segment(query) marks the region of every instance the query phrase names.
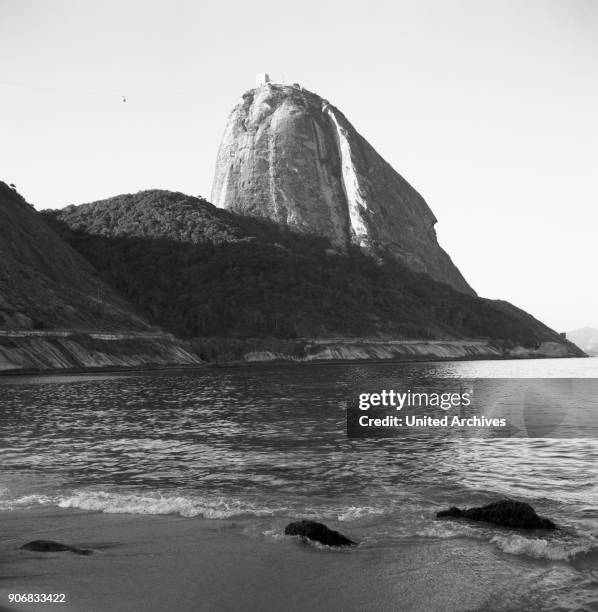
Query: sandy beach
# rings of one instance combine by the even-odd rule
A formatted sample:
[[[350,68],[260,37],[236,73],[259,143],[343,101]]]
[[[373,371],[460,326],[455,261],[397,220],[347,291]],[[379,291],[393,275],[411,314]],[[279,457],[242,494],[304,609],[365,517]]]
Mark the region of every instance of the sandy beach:
[[[516,608],[532,574],[537,573],[540,586],[549,574],[569,571],[565,565],[539,561],[532,563],[497,551],[487,543],[453,539],[444,541],[406,540],[399,546],[363,542],[356,549],[337,552],[305,545],[282,535],[284,525],[273,530],[258,519],[238,521],[187,519],[171,516],[139,516],[96,513],[50,508],[2,513],[0,519],[2,536],[0,546],[0,604],[7,610],[229,610],[280,610],[283,601],[286,610],[455,610],[503,610]],[[22,544],[34,539],[49,539],[92,549],[94,553],[86,557],[70,553],[36,553],[19,549]],[[8,604],[8,593],[51,593],[66,593],[66,604]],[[526,609],[542,609],[539,598],[535,607],[533,593],[526,593]]]

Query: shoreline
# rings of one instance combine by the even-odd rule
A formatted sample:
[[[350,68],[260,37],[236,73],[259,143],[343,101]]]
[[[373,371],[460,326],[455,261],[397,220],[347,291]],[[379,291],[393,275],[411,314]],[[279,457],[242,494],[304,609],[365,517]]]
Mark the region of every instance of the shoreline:
[[[7,380],[7,424],[0,515],[0,610],[54,610],[56,605],[8,604],[9,593],[65,593],[64,610],[147,612],[166,610],[280,610],[281,603],[290,612],[309,610],[384,610],[427,611],[576,609],[593,599],[591,568],[596,559],[591,489],[585,489],[597,448],[584,443],[505,441],[432,442],[415,435],[402,440],[345,440],[340,407],[326,392],[338,377],[378,380],[415,368],[354,367],[302,370],[285,363],[286,371],[264,368],[196,374],[68,379]],[[564,529],[548,533],[523,532],[504,527],[436,520],[436,511],[454,506],[479,507],[505,496],[521,499]],[[359,544],[342,551],[304,543],[284,535],[288,523],[303,519],[317,520]],[[88,555],[22,549],[36,539],[93,551]],[[260,399],[271,380],[277,379],[268,417]],[[535,362],[557,375],[567,361]],[[495,360],[463,367],[484,370],[503,367]],[[32,427],[48,433],[42,444],[28,438]],[[463,366],[453,364],[421,369],[460,371]],[[49,392],[47,401],[29,401]],[[226,401],[207,405],[216,396]],[[127,402],[140,394],[141,403]],[[524,362],[506,368],[526,368]]]
[[[544,341],[530,349],[519,345],[507,347],[503,342],[482,338],[440,339],[402,339],[363,337],[300,338],[289,340],[274,338],[195,338],[183,340],[162,332],[126,333],[71,330],[39,331],[0,330],[0,376],[21,375],[141,372],[160,370],[182,370],[241,366],[258,364],[391,363],[403,363],[585,357],[585,353],[570,342]]]
[[[115,374],[180,371],[197,371],[249,367],[254,368],[266,366],[286,367],[291,366],[312,366],[331,365],[340,366],[352,364],[398,364],[448,362],[505,361],[528,361],[532,360],[592,358],[588,355],[583,356],[569,355],[565,357],[539,356],[521,357],[485,355],[485,356],[451,357],[440,357],[436,356],[402,359],[393,358],[385,359],[325,359],[303,360],[290,358],[286,360],[282,359],[246,361],[238,360],[227,362],[206,362],[202,364],[166,364],[125,367],[69,368],[0,370],[0,377],[34,376]]]
[[[280,609],[280,602],[286,601],[289,610],[323,609],[370,610],[394,610],[399,600],[403,610],[439,610],[487,609],[489,601],[516,602],[525,596],[530,574],[541,577],[549,563],[497,552],[488,542],[467,539],[405,538],[399,544],[364,541],[353,550],[335,551],[302,544],[294,538],[282,536],[283,520],[247,518],[217,520],[171,516],[111,514],[45,507],[40,509],[0,512],[5,537],[0,543],[0,605],[9,610],[55,610],[56,605],[8,604],[8,593],[65,593],[66,601],[60,608],[70,610],[137,610],[258,609],[266,611]],[[49,539],[93,550],[86,557],[70,553],[37,553],[19,549],[21,545],[35,539]],[[358,525],[330,526],[359,534]],[[511,591],[506,596],[504,590],[508,583]]]

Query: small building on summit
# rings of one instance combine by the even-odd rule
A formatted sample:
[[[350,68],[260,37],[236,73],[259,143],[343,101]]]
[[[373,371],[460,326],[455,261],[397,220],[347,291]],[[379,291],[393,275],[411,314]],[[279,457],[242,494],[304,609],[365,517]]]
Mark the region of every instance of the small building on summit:
[[[271,82],[270,76],[266,73],[259,73],[256,77],[256,86],[260,87],[270,82]]]

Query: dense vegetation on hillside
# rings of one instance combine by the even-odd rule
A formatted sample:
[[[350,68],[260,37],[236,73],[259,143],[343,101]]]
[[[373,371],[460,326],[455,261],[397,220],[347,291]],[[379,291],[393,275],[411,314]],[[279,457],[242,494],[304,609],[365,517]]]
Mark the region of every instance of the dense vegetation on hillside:
[[[149,320],[183,337],[218,336],[295,338],[305,336],[360,336],[382,333],[398,338],[488,337],[502,343],[532,346],[544,340],[558,340],[558,335],[526,313],[508,304],[465,295],[391,261],[379,262],[356,248],[345,254],[334,253],[325,239],[294,233],[266,221],[240,216],[216,208],[204,200],[178,193],[149,191],[43,213],[56,230],[99,271],[105,281],[129,299]]]
[[[108,328],[113,329],[141,330],[149,328],[143,321],[132,313],[128,304],[101,281],[93,267],[54,232],[37,212],[12,188],[0,180],[0,330],[12,329],[25,330],[47,330],[59,328],[96,329]]]

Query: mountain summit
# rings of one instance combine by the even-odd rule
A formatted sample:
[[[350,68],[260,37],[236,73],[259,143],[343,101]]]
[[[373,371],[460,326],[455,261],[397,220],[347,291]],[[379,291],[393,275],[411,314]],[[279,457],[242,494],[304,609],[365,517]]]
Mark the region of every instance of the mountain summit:
[[[245,92],[230,114],[218,155],[211,199],[216,206],[244,214],[266,218],[300,231],[325,236],[341,251],[354,244],[378,255],[396,258],[410,267],[467,294],[476,295],[445,251],[438,244],[434,227],[437,220],[421,195],[385,161],[357,131],[340,111],[319,96],[300,87],[271,83],[265,78],[260,86]]]

